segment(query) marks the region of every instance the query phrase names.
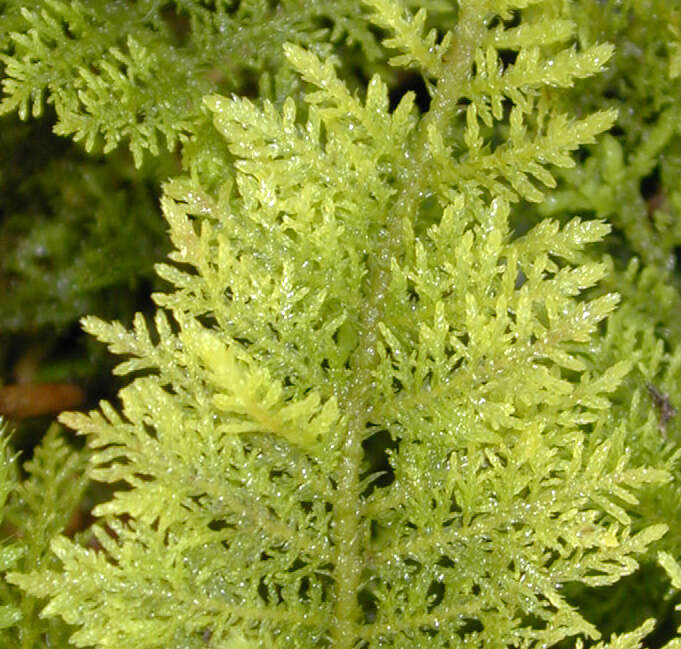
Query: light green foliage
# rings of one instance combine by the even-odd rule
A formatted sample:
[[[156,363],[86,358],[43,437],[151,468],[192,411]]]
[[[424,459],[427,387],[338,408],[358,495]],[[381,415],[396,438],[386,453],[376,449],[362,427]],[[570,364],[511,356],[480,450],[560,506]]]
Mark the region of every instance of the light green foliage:
[[[15,30],[4,37],[9,53],[0,56],[6,67],[0,114],[17,111],[21,118],[42,116],[45,99],[53,104],[58,118],[54,132],[82,141],[89,152],[101,137],[104,153],[112,150],[122,141],[127,141],[139,167],[145,150],[156,156],[162,148],[173,150],[178,142],[184,142],[202,119],[200,96],[214,90],[228,92],[252,87],[254,75],[279,70],[283,43],[291,40],[329,54],[332,43],[344,42],[357,45],[369,61],[379,58],[379,47],[357,3],[347,0],[330,2],[294,0],[277,3],[255,0],[236,3],[226,0],[211,3],[183,0],[172,3],[149,0],[131,3],[122,1],[68,2],[61,0],[34,0],[30,2],[10,2],[5,11]],[[17,25],[19,13],[25,23]],[[430,2],[435,7],[443,2]]]
[[[5,509],[16,480],[14,463],[15,459],[11,456],[7,447],[7,440],[6,425],[0,421],[0,433],[2,437],[0,448],[0,508],[0,524],[5,517]],[[21,618],[21,611],[4,592],[0,602],[0,634],[7,633],[6,629],[17,623]],[[23,548],[19,545],[4,543],[0,546],[0,569],[3,574],[10,568],[14,566],[23,553]]]
[[[26,337],[26,346],[47,349],[41,369],[60,380],[84,377],[101,384],[104,364],[88,343],[81,339],[68,362],[78,373],[62,371],[63,338],[87,312],[129,322],[135,310],[149,310],[149,290],[153,288],[152,265],[166,254],[164,224],[157,206],[159,185],[191,164],[192,173],[206,188],[219,181],[229,161],[200,99],[207,92],[266,96],[280,104],[286,96],[301,97],[301,83],[283,58],[283,43],[298,42],[325,56],[335,51],[353,88],[375,69],[388,70],[376,34],[364,17],[367,9],[355,0],[217,1],[137,1],[3,0],[0,5],[0,182],[0,294],[0,375],[8,380],[17,333]],[[445,0],[409,1],[430,10],[430,23],[451,24],[457,11]],[[51,130],[80,143],[72,146],[50,134]]]
[[[660,552],[658,556],[658,561],[671,580],[672,587],[677,590],[681,589],[681,567],[671,554],[667,552]],[[665,647],[665,649],[677,649],[681,645],[681,641],[678,637],[671,640]],[[681,610],[681,605],[677,605],[674,610],[678,611]],[[681,626],[676,632],[681,633]]]
[[[197,157],[188,175],[166,183],[162,204],[174,250],[157,271],[173,288],[153,296],[158,306],[153,329],[138,315],[131,329],[88,316],[84,328],[125,358],[116,372],[132,375],[118,409],[104,401],[98,411],[62,415],[62,421],[87,436],[92,450],[88,476],[120,489],[94,510],[98,552],[62,535],[51,543],[57,562],[9,578],[32,596],[48,600],[43,616],[75,625],[72,644],[109,649],[272,647],[302,648],[545,647],[562,642],[596,642],[604,630],[580,604],[597,587],[612,586],[636,571],[676,518],[659,515],[651,505],[664,494],[668,513],[679,504],[672,421],[661,422],[645,381],[678,396],[678,335],[664,328],[679,300],[651,270],[629,266],[629,292],[621,298],[606,286],[620,281],[609,257],[591,252],[611,231],[602,219],[543,220],[523,233],[513,230],[523,200],[539,202],[554,185],[554,168],[575,165],[571,153],[613,125],[614,111],[569,112],[554,94],[599,71],[613,52],[608,44],[573,45],[577,27],[564,1],[461,2],[450,31],[430,32],[423,12],[412,13],[397,1],[368,1],[370,21],[384,30],[394,66],[416,66],[429,86],[430,107],[421,113],[410,91],[391,107],[387,83],[375,74],[363,92],[353,91],[327,50],[288,43],[282,51],[305,87],[304,103],[208,94],[203,104],[215,127],[215,162]],[[636,649],[655,624],[642,618],[594,647]],[[644,306],[644,293],[660,295],[664,312]],[[514,63],[503,64],[501,49],[516,53]]]
[[[12,570],[27,571],[56,565],[55,557],[49,551],[50,540],[65,529],[81,505],[87,483],[84,472],[86,456],[84,452],[74,450],[63,440],[57,425],[51,427],[35,450],[33,458],[23,465],[27,477],[22,478],[16,466],[16,455],[10,455],[6,426],[2,426],[2,455],[0,491],[2,495],[0,563],[3,578],[0,582],[0,648],[5,649],[43,649],[67,647],[70,630],[61,620],[46,620],[39,617],[41,606],[37,600],[23,592],[6,580],[6,574]]]
[[[613,133],[601,139],[584,163],[562,175],[558,190],[540,209],[544,215],[558,214],[566,209],[588,211],[602,218],[610,219],[628,248],[646,263],[669,269],[674,265],[674,249],[681,244],[681,194],[679,190],[681,175],[678,125],[681,121],[681,78],[678,73],[681,26],[681,5],[663,0],[621,0],[614,2],[597,2],[582,0],[574,3],[571,14],[577,24],[580,44],[587,46],[604,39],[616,45],[611,66],[601,75],[575,87],[574,91],[565,95],[570,105],[585,111],[612,107],[618,110],[617,126]]]
[[[591,433],[590,442],[612,438],[613,427],[627,430],[626,435],[616,438],[615,444],[630,450],[635,463],[661,466],[678,477],[678,454],[679,419],[675,408],[681,401],[678,315],[681,305],[678,292],[672,284],[669,274],[662,274],[654,267],[643,268],[636,258],[624,270],[610,269],[598,291],[622,289],[620,306],[608,319],[602,336],[587,345],[589,352],[587,366],[590,371],[628,357],[632,364],[631,370],[609,399],[608,418]],[[605,633],[625,630],[653,615],[666,620],[672,627],[673,603],[666,595],[668,580],[656,564],[654,553],[648,553],[643,560],[643,568],[602,593],[575,583],[567,586],[566,595],[570,601],[589,613],[589,618]],[[645,488],[638,494],[639,502],[629,508],[635,530],[644,525],[665,523],[670,530],[654,548],[678,553],[681,518],[681,494],[677,478],[663,489]]]

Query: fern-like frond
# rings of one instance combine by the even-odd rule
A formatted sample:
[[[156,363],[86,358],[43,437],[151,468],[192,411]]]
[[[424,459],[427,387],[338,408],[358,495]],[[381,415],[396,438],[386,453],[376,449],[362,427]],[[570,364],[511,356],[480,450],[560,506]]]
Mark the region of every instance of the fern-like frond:
[[[655,428],[652,419],[637,427],[635,408],[612,413],[639,361],[598,348],[621,297],[600,287],[612,266],[590,252],[611,230],[603,220],[544,221],[516,234],[511,223],[512,201],[542,198],[535,183],[552,186],[551,165],[571,165],[570,153],[608,128],[614,117],[609,111],[570,117],[553,104],[547,86],[564,86],[602,66],[610,49],[598,45],[578,51],[567,42],[574,25],[552,2],[461,2],[449,36],[429,32],[425,16],[395,2],[371,2],[374,23],[391,32],[387,45],[404,53],[396,63],[419,66],[431,91],[430,109],[420,112],[410,92],[391,104],[387,83],[374,74],[362,93],[351,89],[337,60],[298,43],[285,46],[285,57],[307,86],[304,106],[291,97],[279,103],[211,94],[203,101],[226,153],[215,166],[208,188],[195,172],[166,184],[162,204],[175,250],[158,271],[171,288],[156,295],[155,331],[138,315],[131,330],[91,317],[84,326],[126,359],[117,371],[133,374],[117,408],[105,401],[93,412],[63,414],[62,421],[87,436],[92,450],[89,477],[118,486],[114,497],[94,509],[99,552],[61,536],[51,544],[60,565],[11,576],[29,594],[50,599],[44,614],[78,626],[71,642],[105,649],[224,646],[375,648],[549,646],[577,637],[599,640],[600,630],[565,592],[571,583],[588,590],[619,583],[666,533],[667,524],[644,513],[649,496],[670,482],[674,458],[647,459],[635,456],[626,440]],[[652,624],[644,622],[604,646],[636,648]],[[559,35],[541,40],[538,29],[558,10]],[[504,72],[495,42],[519,52]],[[515,13],[525,32],[504,25]]]
[[[0,58],[5,65],[0,113],[17,112],[22,119],[42,116],[45,100],[54,105],[57,115],[56,132],[82,142],[88,151],[99,145],[107,153],[125,141],[131,150],[138,167],[146,150],[154,156],[183,142],[202,124],[201,96],[211,91],[234,92],[253,82],[253,75],[275,74],[281,64],[282,45],[289,40],[328,53],[330,42],[341,42],[360,47],[368,61],[379,59],[380,48],[364,19],[362,8],[349,0],[331,3],[290,0],[274,7],[261,2],[241,2],[236,9],[230,2],[211,9],[198,2],[175,2],[172,7],[150,0],[129,5],[101,2],[65,2],[61,0],[46,0],[4,9],[8,16],[15,15]],[[447,11],[439,2],[430,2],[432,11]]]
[[[55,425],[50,428],[34,452],[33,458],[23,465],[27,476],[22,480],[14,464],[17,457],[8,455],[6,431],[3,430],[2,492],[5,497],[2,506],[3,523],[0,556],[3,578],[0,584],[0,621],[0,648],[5,649],[31,649],[66,648],[70,628],[61,620],[46,620],[40,617],[41,602],[16,587],[15,579],[20,573],[55,565],[55,560],[49,549],[51,538],[73,525],[73,515],[78,515],[88,481],[84,474],[85,453],[71,449],[60,434],[59,427]]]

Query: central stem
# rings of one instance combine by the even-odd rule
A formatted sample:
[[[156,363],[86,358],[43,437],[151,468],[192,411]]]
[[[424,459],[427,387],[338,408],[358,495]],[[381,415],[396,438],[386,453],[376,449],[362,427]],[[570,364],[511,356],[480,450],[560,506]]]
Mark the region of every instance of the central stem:
[[[363,614],[358,599],[364,566],[362,541],[368,521],[363,517],[360,477],[360,469],[364,452],[362,446],[375,404],[373,372],[378,365],[378,326],[384,317],[386,297],[391,279],[391,260],[401,256],[403,218],[414,218],[426,184],[430,183],[426,170],[431,157],[428,145],[428,131],[432,128],[444,131],[454,111],[459,97],[458,90],[470,73],[476,47],[483,41],[486,29],[480,13],[464,8],[461,12],[452,47],[446,58],[449,64],[435,91],[430,110],[421,121],[409,155],[404,151],[404,160],[396,160],[401,170],[398,176],[400,188],[396,202],[385,220],[385,226],[374,239],[376,246],[369,251],[367,280],[365,286],[367,308],[361,315],[358,325],[358,343],[349,363],[355,375],[341,405],[348,422],[347,435],[341,449],[341,461],[338,472],[337,499],[334,507],[335,579],[335,606],[332,640],[333,649],[352,649],[357,643]]]
[[[399,232],[392,222],[398,220],[393,216],[388,222],[388,236],[383,243],[384,249],[372,251],[368,263],[369,273],[366,287],[367,307],[360,318],[358,343],[349,363],[355,375],[342,403],[348,422],[347,435],[341,450],[341,462],[338,473],[337,499],[334,509],[334,539],[336,544],[335,581],[335,609],[333,631],[333,649],[350,649],[356,644],[362,612],[357,598],[361,585],[361,580],[364,563],[362,557],[364,532],[366,523],[363,517],[360,477],[360,469],[364,453],[362,445],[374,405],[374,383],[373,372],[377,365],[378,325],[383,313],[385,296],[390,280],[389,252],[399,243]]]

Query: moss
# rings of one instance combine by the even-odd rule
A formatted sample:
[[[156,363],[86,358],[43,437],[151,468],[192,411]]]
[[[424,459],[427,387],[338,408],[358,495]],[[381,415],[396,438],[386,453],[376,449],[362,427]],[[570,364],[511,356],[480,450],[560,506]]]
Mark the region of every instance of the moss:
[[[7,557],[1,616],[8,646],[76,646],[101,648],[354,647],[627,647],[676,645],[675,594],[681,583],[678,447],[681,402],[676,217],[677,11],[669,3],[489,0],[413,5],[392,0],[329,3],[109,3],[106,29],[103,5],[53,1],[3,11],[15,34],[4,37],[5,112],[39,116],[46,100],[54,106],[57,132],[85,143],[85,152],[57,141],[51,160],[27,173],[24,190],[54,209],[31,224],[19,213],[2,220],[15,234],[6,263],[41,326],[58,324],[40,308],[55,296],[38,290],[39,280],[67,272],[69,296],[57,294],[63,324],[143,277],[163,253],[162,230],[169,233],[168,261],[158,264],[153,304],[124,323],[134,304],[82,318],[83,329],[123,359],[114,372],[126,382],[116,401],[59,418],[87,440],[90,451],[68,451],[53,428],[22,475],[6,453]],[[88,501],[87,480],[109,486],[79,534],[61,533],[73,508]],[[37,243],[48,248],[49,263],[21,253]],[[153,208],[153,184],[161,182],[162,223]],[[21,533],[41,524],[36,543],[28,549]],[[116,274],[108,279],[101,265],[114,256]],[[45,507],[59,516],[46,526]],[[68,169],[77,180],[57,183]]]

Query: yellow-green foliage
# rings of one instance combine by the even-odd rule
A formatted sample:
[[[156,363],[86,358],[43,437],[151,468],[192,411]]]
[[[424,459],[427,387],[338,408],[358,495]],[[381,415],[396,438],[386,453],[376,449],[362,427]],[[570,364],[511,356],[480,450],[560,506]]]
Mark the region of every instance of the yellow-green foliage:
[[[279,3],[257,0],[204,2],[143,0],[3,0],[0,4],[0,236],[0,347],[15,346],[16,334],[33,337],[28,343],[45,350],[41,372],[52,380],[97,374],[102,378],[101,360],[83,340],[66,370],[62,352],[64,331],[76,329],[78,318],[88,313],[128,320],[137,309],[144,309],[154,282],[152,266],[168,252],[158,202],[159,185],[192,161],[192,170],[207,185],[220,182],[226,154],[201,103],[203,94],[214,92],[267,96],[280,103],[286,95],[300,97],[301,84],[283,58],[283,43],[296,41],[327,57],[333,51],[341,54],[346,78],[357,88],[370,69],[387,67],[373,27],[365,18],[367,10],[356,0],[285,0]],[[443,27],[451,22],[454,11],[447,1],[429,0],[420,2]],[[9,374],[7,352],[0,348],[0,375]],[[76,141],[71,143],[52,135],[51,131]]]
[[[49,566],[57,566],[57,562],[49,547],[51,540],[65,529],[81,504],[88,481],[85,475],[86,455],[81,451],[74,451],[62,438],[56,425],[51,427],[35,450],[32,459],[24,463],[24,478],[18,470],[16,456],[9,455],[7,431],[3,423],[1,430],[2,451],[0,469],[0,493],[2,497],[2,545],[0,549],[0,568],[4,574],[9,570],[28,571]],[[58,649],[68,647],[68,638],[72,631],[59,619],[48,620],[39,618],[41,604],[3,579],[0,583],[0,648],[5,649]]]
[[[363,89],[331,47],[289,42],[282,47],[292,96],[264,95],[256,99],[210,92],[197,104],[205,86],[181,86],[211,123],[189,147],[187,173],[166,183],[161,203],[174,251],[156,271],[171,287],[155,296],[154,327],[138,314],[131,329],[93,316],[83,319],[85,329],[125,359],[115,372],[131,376],[117,406],[104,401],[96,411],[63,414],[60,421],[86,436],[91,450],[88,478],[113,485],[116,493],[94,509],[93,548],[74,538],[55,536],[49,560],[14,566],[6,580],[23,591],[23,602],[46,601],[42,617],[73,626],[72,645],[105,649],[300,648],[379,649],[583,646],[636,649],[656,626],[646,609],[628,601],[616,623],[596,600],[623,602],[619,588],[647,569],[658,571],[655,584],[678,587],[681,517],[677,443],[681,431],[672,406],[679,399],[679,294],[656,265],[615,262],[604,250],[612,226],[602,218],[561,210],[559,218],[539,218],[534,206],[566,199],[555,170],[575,168],[574,151],[597,140],[618,118],[613,107],[581,109],[568,90],[603,71],[615,47],[585,37],[573,15],[583,3],[552,0],[460,0],[449,30],[430,31],[425,10],[414,12],[397,0],[368,0],[362,4],[362,34],[382,34],[381,56],[399,70],[418,70],[429,93],[429,105],[421,110],[412,91],[391,98],[387,78],[376,72]],[[200,154],[203,138],[213,139],[210,158]],[[29,101],[16,90],[7,103]]]
[[[584,1],[574,2],[570,14],[577,24],[578,39],[581,47],[605,40],[615,44],[615,54],[605,73],[578,85],[565,97],[574,109],[588,111],[610,107],[618,110],[616,128],[596,144],[583,164],[563,173],[558,192],[539,209],[545,215],[558,214],[564,209],[586,211],[611,220],[628,247],[646,263],[668,269],[674,265],[674,252],[681,244],[681,170],[679,124],[681,116],[681,6],[677,1],[657,0],[624,0],[601,2]]]

